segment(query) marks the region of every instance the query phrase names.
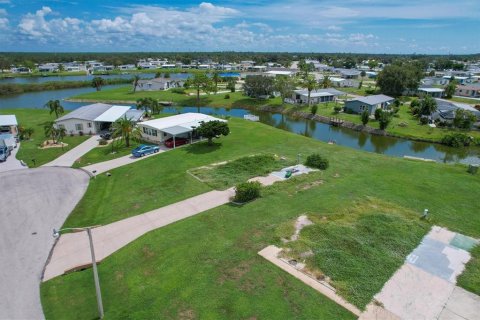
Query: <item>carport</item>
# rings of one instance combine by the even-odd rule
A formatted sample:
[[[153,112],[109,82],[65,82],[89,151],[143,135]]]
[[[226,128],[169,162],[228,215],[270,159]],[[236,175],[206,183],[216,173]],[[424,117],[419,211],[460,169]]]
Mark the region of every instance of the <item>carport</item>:
[[[187,128],[189,127],[178,126],[174,126],[172,127],[166,128],[162,130],[163,132],[172,136],[173,137],[174,149],[176,146],[176,137],[180,135],[188,133],[189,134],[190,142],[191,144],[193,140],[192,134],[193,130],[196,127]]]

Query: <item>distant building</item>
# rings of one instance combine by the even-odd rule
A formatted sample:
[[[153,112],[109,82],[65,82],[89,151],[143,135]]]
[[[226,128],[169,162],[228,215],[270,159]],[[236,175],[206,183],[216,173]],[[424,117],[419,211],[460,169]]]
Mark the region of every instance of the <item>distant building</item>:
[[[335,87],[358,87],[359,82],[355,80],[336,77],[329,77],[329,79]]]
[[[459,85],[457,86],[455,91],[455,95],[467,97],[478,98],[480,98],[480,84],[474,85],[476,84],[472,84],[470,85]]]
[[[184,83],[184,81],[178,80],[174,80],[170,78],[153,78],[155,79],[150,79],[140,80],[137,82],[136,91],[152,91],[167,90],[172,88],[183,87]]]
[[[345,93],[341,91],[337,90],[333,88],[329,88],[323,89],[312,90],[310,94],[310,105],[335,101],[337,96],[345,95]],[[308,104],[308,90],[304,89],[294,90],[291,99],[285,99],[285,103],[298,104]]]
[[[446,100],[440,99],[435,99],[437,103],[437,110],[429,116],[429,119],[435,121],[439,121],[443,122],[450,123],[454,120],[455,116],[456,110],[461,109],[468,111],[474,114],[479,121],[480,117],[480,111],[467,104],[452,102]]]
[[[428,95],[435,98],[442,98],[445,90],[441,88],[429,87],[421,87],[417,89],[417,95]]]
[[[357,70],[353,69],[335,69],[335,72],[338,73],[343,77],[341,78],[350,79],[358,79],[360,76],[361,72]]]
[[[385,110],[389,110],[391,104],[394,100],[394,98],[381,94],[379,95],[374,95],[363,97],[359,97],[345,101],[345,105],[344,107],[345,111],[359,114],[367,110],[370,115],[374,115],[376,109],[380,109]]]

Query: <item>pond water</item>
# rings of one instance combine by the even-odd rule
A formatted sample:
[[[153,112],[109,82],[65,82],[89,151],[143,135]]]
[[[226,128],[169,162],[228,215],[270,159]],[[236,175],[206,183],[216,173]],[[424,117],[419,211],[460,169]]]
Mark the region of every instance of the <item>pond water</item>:
[[[253,112],[253,114],[258,115],[262,123],[284,130],[307,136],[315,139],[327,142],[332,141],[339,145],[345,146],[364,151],[384,154],[397,157],[410,156],[431,159],[439,162],[450,163],[458,162],[468,164],[480,164],[480,148],[451,148],[437,144],[411,141],[397,138],[373,135],[344,128],[331,126],[327,124],[309,120],[295,118],[285,115],[266,112]],[[94,88],[81,88],[28,93],[15,96],[0,97],[0,109],[24,108],[41,109],[49,99],[63,100],[72,96],[87,92],[93,92]],[[243,116],[250,113],[249,110],[203,107],[199,109],[204,114],[220,115],[243,118]],[[165,107],[163,112],[172,113],[197,112],[197,107]],[[89,103],[80,103],[61,101],[66,110],[72,110]],[[105,87],[101,90],[118,87],[123,85],[114,85]]]
[[[88,81],[92,80],[95,76],[99,76],[105,79],[129,79],[134,77],[135,73],[129,73],[127,74],[103,75],[90,75],[68,76],[50,76],[44,77],[40,76],[36,77],[27,77],[5,78],[0,78],[0,84],[11,83],[18,84],[37,83],[41,83],[55,81]],[[170,73],[170,78],[177,80],[184,80],[192,76],[188,73]],[[155,73],[136,73],[143,79],[151,79],[155,77]]]

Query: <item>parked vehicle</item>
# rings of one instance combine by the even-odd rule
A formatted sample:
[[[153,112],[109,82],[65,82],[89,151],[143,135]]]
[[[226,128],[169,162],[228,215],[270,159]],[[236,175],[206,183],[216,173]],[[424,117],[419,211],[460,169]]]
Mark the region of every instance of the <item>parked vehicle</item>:
[[[110,131],[107,131],[100,133],[100,137],[105,140],[110,140],[112,137],[112,132]]]
[[[132,151],[132,155],[135,157],[142,157],[148,154],[155,153],[159,152],[159,147],[155,145],[140,145]]]
[[[0,140],[0,162],[2,162],[6,161],[11,152],[6,145],[1,143],[4,140]]]
[[[10,151],[17,147],[17,141],[15,137],[11,134],[1,134],[0,136],[0,140],[3,140],[3,144],[7,146]]]
[[[188,139],[184,138],[177,137],[176,139],[175,137],[175,147],[176,147],[187,144],[189,141]],[[164,145],[169,148],[173,148],[174,146],[174,142],[173,138],[168,138],[170,139],[165,140]]]

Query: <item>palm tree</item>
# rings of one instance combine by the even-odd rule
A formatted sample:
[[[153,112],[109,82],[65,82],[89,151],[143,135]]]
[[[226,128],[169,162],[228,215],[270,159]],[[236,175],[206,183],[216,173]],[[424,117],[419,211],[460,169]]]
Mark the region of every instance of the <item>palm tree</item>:
[[[311,77],[307,77],[303,82],[303,86],[308,92],[307,104],[310,105],[310,102],[311,92],[317,88],[318,87],[318,83],[315,78]]]
[[[113,128],[113,136],[116,137],[120,137],[125,140],[125,146],[128,147],[130,146],[130,138],[135,128],[134,122],[129,119],[125,115],[123,118],[119,118],[118,120],[114,122],[112,126]]]
[[[44,132],[46,137],[50,137],[52,140],[55,145],[56,143],[56,137],[58,132],[56,127],[55,126],[55,122],[53,121],[48,121],[43,124],[44,128]]]
[[[214,72],[212,75],[212,80],[214,84],[214,93],[216,94],[218,91],[218,82],[220,82],[221,81],[221,77],[220,77],[218,72]]]
[[[140,77],[139,75],[135,75],[133,79],[133,93],[137,92],[136,91],[137,86],[138,84],[139,79],[140,81]]]
[[[207,93],[211,90],[212,84],[212,80],[204,73],[195,73],[193,77],[189,78],[186,83],[188,87],[193,87],[196,91],[196,102],[198,113],[200,113],[200,91],[203,91]]]
[[[49,108],[50,110],[50,114],[55,113],[57,120],[59,116],[60,115],[64,113],[64,109],[59,100],[49,100],[44,106],[45,108]]]
[[[330,76],[324,76],[323,81],[322,79],[321,87],[324,88],[328,88],[332,87],[332,82],[329,77]]]
[[[102,86],[106,83],[102,77],[94,77],[92,80],[92,87],[96,88],[97,91],[100,91]]]

